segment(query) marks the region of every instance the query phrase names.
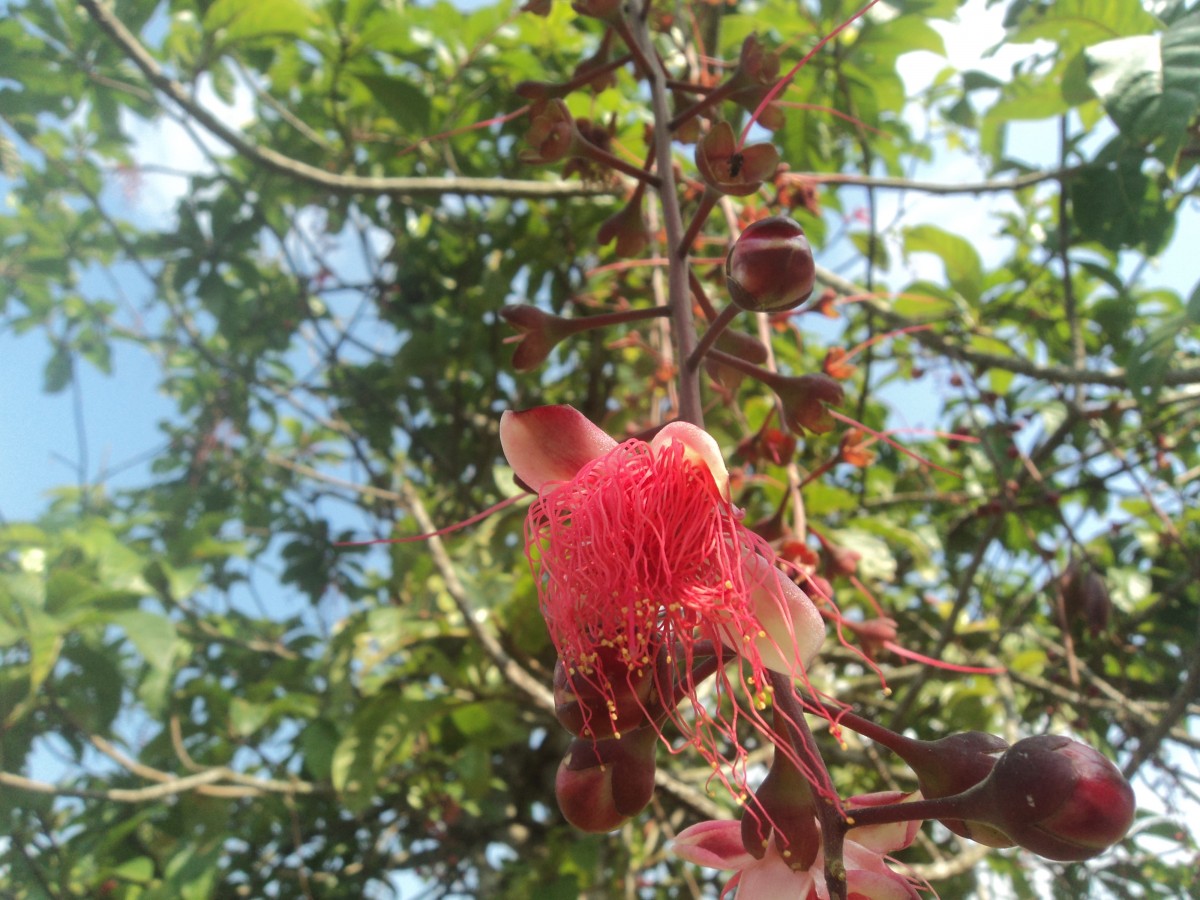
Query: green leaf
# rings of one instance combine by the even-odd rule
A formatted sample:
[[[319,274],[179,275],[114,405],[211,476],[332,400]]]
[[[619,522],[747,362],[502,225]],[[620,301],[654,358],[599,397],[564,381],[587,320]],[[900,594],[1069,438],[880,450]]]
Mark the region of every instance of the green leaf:
[[[1083,48],[1110,39],[1147,33],[1159,26],[1158,20],[1145,10],[1140,0],[1056,0],[1050,3],[1029,5],[1016,30],[1009,35],[1009,43],[1023,43],[1043,39],[1056,42],[1066,57]]]
[[[122,629],[130,642],[136,649],[150,669],[139,688],[139,695],[151,710],[161,709],[169,689],[177,647],[177,640],[174,624],[164,616],[137,609],[115,613],[112,617],[112,624]]]
[[[1123,135],[1137,144],[1155,144],[1155,155],[1166,164],[1172,164],[1187,136],[1187,129],[1200,112],[1200,11],[1176,21],[1162,36],[1146,35],[1107,41],[1086,50],[1089,84]]]
[[[222,41],[228,43],[272,36],[303,36],[319,19],[313,10],[299,0],[256,0],[250,4],[242,0],[216,0],[205,12],[203,23],[205,30],[211,32],[220,31]]]
[[[904,233],[905,253],[929,252],[939,256],[944,263],[947,279],[963,298],[973,303],[978,301],[982,290],[983,276],[981,259],[974,247],[967,239],[949,232],[937,226],[925,224],[907,228]]]
[[[57,347],[45,365],[43,376],[43,391],[52,394],[61,392],[70,384],[73,373],[73,361],[71,351],[63,347]]]
[[[429,93],[409,80],[386,74],[358,71],[351,73],[355,79],[362,83],[384,109],[386,115],[400,123],[408,133],[425,133],[429,128],[432,107]]]
[[[26,630],[25,636],[29,646],[29,690],[31,695],[36,695],[58,661],[64,638],[65,624],[39,609],[28,609],[24,610]]]
[[[1157,182],[1143,172],[1143,160],[1131,154],[1123,154],[1116,162],[1085,167],[1070,180],[1068,189],[1074,215],[1073,221],[1079,235],[1085,240],[1095,241],[1112,250],[1142,248],[1149,254],[1155,254],[1165,246],[1174,226],[1175,218]]]

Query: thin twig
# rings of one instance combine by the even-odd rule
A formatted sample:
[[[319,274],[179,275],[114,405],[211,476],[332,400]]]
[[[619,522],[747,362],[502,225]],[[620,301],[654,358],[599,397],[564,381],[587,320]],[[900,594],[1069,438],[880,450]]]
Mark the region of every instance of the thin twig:
[[[154,86],[215,136],[248,159],[272,171],[313,184],[336,193],[403,196],[408,197],[438,197],[446,195],[479,195],[520,198],[558,198],[609,195],[624,189],[607,185],[580,182],[519,180],[500,178],[433,177],[377,177],[333,173],[253,143],[197,102],[184,86],[167,75],[158,63],[112,11],[98,0],[80,0],[80,4]]]

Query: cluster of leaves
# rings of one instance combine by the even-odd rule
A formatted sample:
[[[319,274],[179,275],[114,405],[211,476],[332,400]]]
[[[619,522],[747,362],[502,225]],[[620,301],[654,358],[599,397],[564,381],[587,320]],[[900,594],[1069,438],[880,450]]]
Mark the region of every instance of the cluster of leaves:
[[[568,401],[619,436],[659,422],[672,403],[673,363],[665,330],[645,323],[565,341],[538,377],[514,377],[499,308],[510,301],[573,317],[655,303],[655,267],[617,258],[595,235],[622,203],[621,182],[557,181],[522,162],[521,81],[564,83],[601,44],[602,28],[558,1],[542,17],[497,3],[466,12],[446,2],[417,7],[360,0],[130,3],[108,6],[29,0],[0,22],[0,138],[9,203],[0,219],[0,329],[46,343],[45,390],[95,385],[134,352],[155,361],[174,411],[141,484],[115,492],[87,468],[35,521],[0,524],[0,888],[13,897],[390,896],[425,880],[446,892],[487,896],[700,895],[703,880],[664,853],[667,837],[714,808],[701,774],[675,764],[649,818],[615,836],[583,838],[564,829],[553,800],[553,773],[566,742],[545,703],[514,672],[548,685],[553,659],[521,553],[519,506],[441,544],[340,550],[337,540],[423,531],[465,517],[517,491],[499,464],[496,424],[502,409]],[[1007,43],[1029,47],[1007,77],[946,68],[920,96],[908,97],[896,61],[909,50],[944,51],[937,23],[956,15],[954,1],[883,4],[796,74],[773,140],[788,170],[724,208],[733,224],[788,211],[804,224],[820,260],[855,255],[854,282],[824,272],[832,321],[813,311],[764,323],[780,371],[834,373],[847,387],[847,412],[882,432],[915,396],[937,398],[936,423],[975,443],[896,436],[939,469],[862,434],[784,435],[762,386],[714,372],[708,426],[730,455],[750,517],[769,519],[797,483],[815,536],[791,552],[828,579],[848,616],[877,597],[913,651],[1007,667],[1003,678],[950,677],[875,649],[893,693],[834,641],[812,680],[881,722],[931,738],[953,731],[1073,731],[1109,752],[1173,813],[1194,806],[1200,683],[1200,370],[1200,288],[1161,287],[1146,264],[1170,243],[1196,194],[1200,155],[1200,13],[1177,2],[1150,13],[1131,0],[1007,4]],[[717,77],[706,59],[734,60],[752,32],[790,64],[853,11],[849,3],[742,2],[722,7],[698,2],[658,22],[660,49],[682,85]],[[1091,866],[1055,867],[1057,895],[1179,896],[1195,888],[1196,835],[1175,819],[1147,812],[1126,844]],[[976,151],[1008,202],[982,229],[1001,254],[931,221],[884,224],[879,209],[920,163],[956,144]],[[1032,895],[1023,861],[1002,852],[980,859],[936,828],[909,852],[946,897],[964,897],[996,878]],[[647,112],[629,64],[600,89],[570,93],[570,113],[606,129],[613,150],[638,165],[647,155]],[[843,794],[878,789],[904,774],[866,743],[839,750],[826,754]],[[144,136],[160,124],[205,138],[196,172],[146,164]],[[1059,128],[1057,169],[1038,169],[1010,137],[1024,120]],[[146,216],[138,206],[167,185],[176,201],[167,215]],[[719,223],[694,250],[703,257],[729,235]],[[944,277],[909,276],[932,253]],[[717,266],[700,270],[714,298],[724,289]],[[835,355],[889,331],[847,363]]]

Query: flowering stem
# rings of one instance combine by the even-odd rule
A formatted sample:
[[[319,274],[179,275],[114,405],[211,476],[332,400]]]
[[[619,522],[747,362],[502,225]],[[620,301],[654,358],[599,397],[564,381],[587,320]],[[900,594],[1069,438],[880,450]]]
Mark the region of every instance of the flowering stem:
[[[577,155],[587,158],[601,165],[614,169],[660,190],[662,186],[660,178],[606,151],[581,136],[576,140],[573,150]]]
[[[669,131],[673,131],[710,106],[727,98],[735,91],[738,86],[736,73],[729,80],[714,88],[705,96],[676,116],[668,124]]]
[[[671,308],[667,306],[656,306],[647,308],[626,310],[563,320],[562,327],[572,334],[582,332],[587,330],[654,318],[670,316]]]
[[[704,356],[711,348],[720,335],[738,314],[744,310],[730,302],[715,319],[711,321],[691,355],[687,360],[686,366],[689,371],[696,370]]]
[[[765,385],[774,388],[782,384],[783,376],[746,361],[734,355],[715,349],[710,349],[708,353],[709,357],[733,368],[759,381]]]
[[[656,61],[647,74],[650,88],[655,125],[654,136],[658,177],[656,186],[661,204],[667,247],[676,248],[682,245],[683,228],[674,174],[665,70],[653,49],[646,16],[636,17],[631,37],[645,59]],[[668,279],[668,304],[671,308],[672,336],[678,360],[688,360],[696,341],[688,279],[689,263],[672,252],[669,256]],[[698,370],[679,369],[678,408],[679,419],[704,427]],[[650,0],[646,1],[648,13]]]
[[[693,269],[689,267],[688,272],[689,285],[696,303],[701,307],[707,320],[711,321],[716,318],[716,311],[708,297],[703,285]]]
[[[814,779],[814,791],[817,801],[817,815],[821,828],[824,851],[826,881],[829,892],[829,900],[847,900],[847,880],[843,851],[847,820],[830,775],[809,728],[793,682],[787,675],[771,671],[769,675],[773,691],[774,703],[785,721],[785,730],[810,777]]]
[[[720,193],[711,187],[707,187],[690,222],[687,230],[677,251],[678,256],[686,257],[696,237],[721,195]]]
[[[965,792],[943,798],[897,803],[871,807],[856,808],[848,815],[848,827],[859,827],[929,819],[967,819],[986,823],[986,818],[976,801],[986,788],[978,785]]]

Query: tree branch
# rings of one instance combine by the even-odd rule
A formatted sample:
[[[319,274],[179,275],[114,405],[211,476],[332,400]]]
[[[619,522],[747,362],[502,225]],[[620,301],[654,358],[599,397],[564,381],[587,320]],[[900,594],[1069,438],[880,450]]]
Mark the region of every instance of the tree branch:
[[[987,180],[978,182],[946,183],[913,180],[901,177],[887,177],[860,175],[851,173],[789,173],[785,177],[792,180],[833,185],[846,185],[911,191],[941,195],[994,193],[1011,192],[1046,182],[1064,180],[1079,172],[1079,166],[1048,171],[1030,173],[1010,179]]]
[[[258,147],[193,99],[184,86],[167,75],[141,43],[110,10],[98,0],[80,0],[80,4],[97,24],[111,37],[151,83],[210,132],[243,156],[272,171],[338,193],[406,196],[480,195],[520,198],[561,198],[615,194],[620,188],[582,182],[517,180],[500,178],[414,177],[376,177],[332,173],[264,147]]]
[[[1081,384],[1097,385],[1130,390],[1128,374],[1123,368],[1115,367],[1105,372],[1039,364],[1016,356],[1004,356],[971,349],[944,335],[932,330],[909,332],[909,337],[923,346],[939,354],[976,366],[999,369],[1053,383],[1068,385]],[[864,296],[864,291],[853,282],[821,266],[816,266],[816,279],[845,297],[851,297],[878,313],[891,328],[907,328],[918,323],[891,310],[883,299]],[[1189,366],[1166,371],[1161,382],[1162,386],[1175,387],[1200,383],[1200,366]]]

